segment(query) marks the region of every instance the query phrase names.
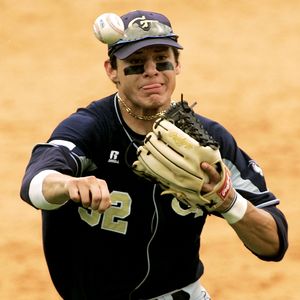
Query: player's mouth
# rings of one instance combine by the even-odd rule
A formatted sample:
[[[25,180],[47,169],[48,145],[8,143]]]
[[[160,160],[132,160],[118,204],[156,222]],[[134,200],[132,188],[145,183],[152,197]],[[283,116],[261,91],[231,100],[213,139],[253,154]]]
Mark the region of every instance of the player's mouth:
[[[163,85],[163,84],[158,83],[155,83],[151,84],[143,85],[142,88],[144,91],[152,91],[160,89]]]

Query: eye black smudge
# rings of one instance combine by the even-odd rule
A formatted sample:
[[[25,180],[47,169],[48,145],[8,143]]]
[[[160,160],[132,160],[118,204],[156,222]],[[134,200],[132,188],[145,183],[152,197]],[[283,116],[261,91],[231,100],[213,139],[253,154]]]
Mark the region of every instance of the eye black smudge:
[[[133,66],[129,66],[125,68],[124,69],[124,74],[125,76],[130,75],[139,74],[143,74],[144,72],[144,65],[135,65]]]
[[[156,65],[156,69],[159,71],[174,70],[174,67],[172,63],[167,61],[168,62],[164,62],[158,63]]]
[[[129,66],[125,68],[124,69],[124,75],[126,76],[128,75],[143,74],[145,70],[144,69],[144,65],[132,65],[134,66]],[[174,70],[174,67],[172,63],[167,61],[168,62],[165,62],[157,63],[156,66],[157,71],[161,71]]]

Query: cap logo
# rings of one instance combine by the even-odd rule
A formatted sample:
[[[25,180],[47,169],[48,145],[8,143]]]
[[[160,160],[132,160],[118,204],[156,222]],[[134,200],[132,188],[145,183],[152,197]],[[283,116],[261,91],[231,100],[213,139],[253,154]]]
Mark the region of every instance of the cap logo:
[[[134,26],[134,24],[137,24],[137,26],[145,31],[149,31],[152,23],[158,23],[158,21],[156,20],[147,20],[145,16],[144,16],[133,19],[128,25],[128,28]]]
[[[174,37],[175,35],[172,31],[171,27],[165,24],[161,23],[157,20],[149,20],[144,16],[140,17],[138,17],[129,22],[128,26],[124,33],[124,35],[120,42],[126,42],[135,41],[146,38],[161,37]]]

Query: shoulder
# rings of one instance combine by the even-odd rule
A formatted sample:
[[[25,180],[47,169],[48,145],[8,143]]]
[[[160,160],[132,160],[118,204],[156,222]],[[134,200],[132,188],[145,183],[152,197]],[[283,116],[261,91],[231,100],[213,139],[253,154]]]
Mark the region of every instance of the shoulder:
[[[79,112],[83,111],[97,116],[99,116],[98,115],[110,117],[115,111],[115,103],[114,98],[115,100],[115,94],[103,98],[92,102],[85,108],[80,108],[76,111]]]
[[[221,152],[223,152],[223,156],[225,153],[227,148],[229,150],[237,147],[237,143],[236,143],[235,139],[228,129],[223,126],[223,125],[216,121],[203,116],[198,114],[196,114],[196,116],[201,123],[202,123],[204,127],[211,136],[220,144]]]
[[[109,97],[93,101],[85,107],[78,108],[76,112],[73,113],[62,121],[58,125],[55,131],[68,130],[80,130],[78,131],[87,130],[88,128],[95,129],[100,123],[109,122],[106,120],[111,120],[115,118],[114,99],[114,95],[107,96]]]
[[[115,116],[116,114],[116,110],[114,98],[115,98],[113,94],[104,98],[93,101],[88,105],[85,107],[78,108],[77,111],[70,116],[72,118],[85,118],[85,122],[86,121],[90,120],[90,122],[96,121],[96,122],[108,120],[112,120]]]
[[[114,127],[117,122],[117,115],[114,106],[114,95],[91,102],[87,107],[80,108],[62,121],[58,125],[54,130],[49,140],[62,140],[69,141],[81,148],[85,152],[90,145],[100,144]]]
[[[197,119],[203,124],[204,128],[210,132],[218,132],[218,130],[226,130],[220,123],[212,119],[211,119],[199,114],[196,114]]]

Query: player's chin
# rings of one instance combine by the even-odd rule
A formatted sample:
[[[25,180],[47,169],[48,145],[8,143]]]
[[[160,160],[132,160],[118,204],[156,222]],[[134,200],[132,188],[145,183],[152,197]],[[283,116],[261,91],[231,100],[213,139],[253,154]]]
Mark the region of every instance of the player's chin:
[[[170,96],[169,98],[166,94],[160,95],[162,94],[152,94],[150,95],[149,95],[148,99],[149,109],[150,107],[153,109],[158,109],[165,108],[169,106],[171,101]]]
[[[142,89],[141,92],[143,96],[144,97],[149,99],[152,101],[158,102],[162,104],[162,103],[166,102],[170,99],[171,95],[171,94],[168,90],[168,89],[165,85],[161,85],[159,88],[147,89]]]

